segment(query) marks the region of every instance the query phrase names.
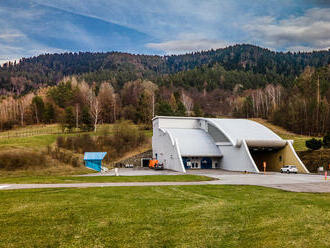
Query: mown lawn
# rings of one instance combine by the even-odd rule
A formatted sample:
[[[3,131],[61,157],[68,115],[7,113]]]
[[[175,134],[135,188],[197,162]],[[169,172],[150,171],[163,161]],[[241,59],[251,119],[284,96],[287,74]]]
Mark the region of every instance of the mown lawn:
[[[295,193],[253,186],[215,186],[207,185],[202,186],[127,187],[74,189],[44,189],[32,190],[0,191],[0,247],[141,247],[270,247],[329,247],[330,213],[330,194]]]
[[[212,178],[204,176],[192,175],[149,175],[147,176],[93,176],[8,176],[0,176],[0,184],[11,183],[25,184],[26,183],[40,184],[57,183],[91,183],[98,182],[96,183],[109,182],[183,182],[200,181],[204,181],[215,180]]]

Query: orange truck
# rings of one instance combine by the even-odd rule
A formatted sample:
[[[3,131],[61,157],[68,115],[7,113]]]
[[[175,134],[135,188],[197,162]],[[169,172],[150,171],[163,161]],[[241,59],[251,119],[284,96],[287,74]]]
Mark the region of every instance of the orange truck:
[[[163,169],[163,165],[161,163],[160,165],[157,159],[152,159],[150,160],[149,161],[149,168],[157,170],[159,170]]]

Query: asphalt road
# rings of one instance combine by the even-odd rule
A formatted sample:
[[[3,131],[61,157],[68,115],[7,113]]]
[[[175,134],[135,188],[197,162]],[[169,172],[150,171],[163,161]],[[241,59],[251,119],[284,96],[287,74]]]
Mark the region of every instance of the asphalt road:
[[[80,188],[93,187],[144,186],[160,186],[183,185],[255,185],[279,189],[296,192],[330,192],[330,180],[326,181],[322,175],[304,174],[288,174],[272,173],[270,172],[265,174],[246,174],[238,172],[231,172],[219,170],[191,170],[186,173],[188,174],[201,175],[212,177],[219,180],[210,181],[192,182],[144,182],[110,183],[81,183],[59,184],[0,184],[0,190],[24,189],[41,188]],[[147,169],[142,170],[130,169],[120,169],[118,174],[127,176],[140,175],[175,175],[180,173],[168,171],[154,171]],[[112,175],[113,171],[111,171],[104,175]],[[95,173],[88,176],[99,176]]]

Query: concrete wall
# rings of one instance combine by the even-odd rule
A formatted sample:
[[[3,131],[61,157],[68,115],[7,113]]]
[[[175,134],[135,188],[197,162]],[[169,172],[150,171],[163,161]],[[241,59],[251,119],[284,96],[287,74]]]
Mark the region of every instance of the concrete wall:
[[[183,118],[175,118],[175,117],[171,119],[169,118],[161,118],[157,119],[159,128],[199,128],[200,126],[199,122],[197,119]]]
[[[252,158],[250,154],[247,146],[245,141],[243,139],[241,147],[235,147],[230,145],[224,146],[219,146],[223,154],[223,156],[220,160],[220,168],[222,169],[234,171],[260,172],[259,171]]]
[[[281,150],[283,158],[284,158],[284,164],[287,165],[293,165],[297,166],[298,172],[303,173],[309,173],[309,172],[305,166],[299,158],[294,149],[291,142],[287,142],[287,145]]]
[[[178,145],[177,140],[168,133],[158,128],[154,129],[152,140],[153,152],[153,157],[155,158],[157,153],[157,158],[159,162],[160,163],[164,164],[164,168],[181,172],[185,172],[185,170],[184,166],[182,162],[180,151]]]

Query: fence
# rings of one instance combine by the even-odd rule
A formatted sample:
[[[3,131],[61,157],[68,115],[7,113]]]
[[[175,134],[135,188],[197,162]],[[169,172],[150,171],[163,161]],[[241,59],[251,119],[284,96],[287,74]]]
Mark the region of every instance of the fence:
[[[77,130],[69,132],[62,132],[62,129],[59,127],[52,127],[52,128],[45,126],[47,127],[35,128],[28,128],[21,130],[12,130],[1,132],[0,133],[0,139],[7,138],[15,138],[28,137],[46,135],[55,135],[62,134],[60,135],[75,133],[82,133],[82,131],[81,130]]]
[[[65,131],[64,133],[60,125],[54,125],[56,124],[53,125],[46,125],[38,127],[34,126],[28,126],[25,128],[20,129],[22,130],[12,130],[0,132],[0,139],[7,138],[15,138],[28,137],[46,135],[57,135],[74,134],[85,133],[89,131],[83,131],[79,129],[75,129],[69,132]],[[111,124],[100,124],[97,129],[97,134],[104,132],[104,131],[111,132]]]

